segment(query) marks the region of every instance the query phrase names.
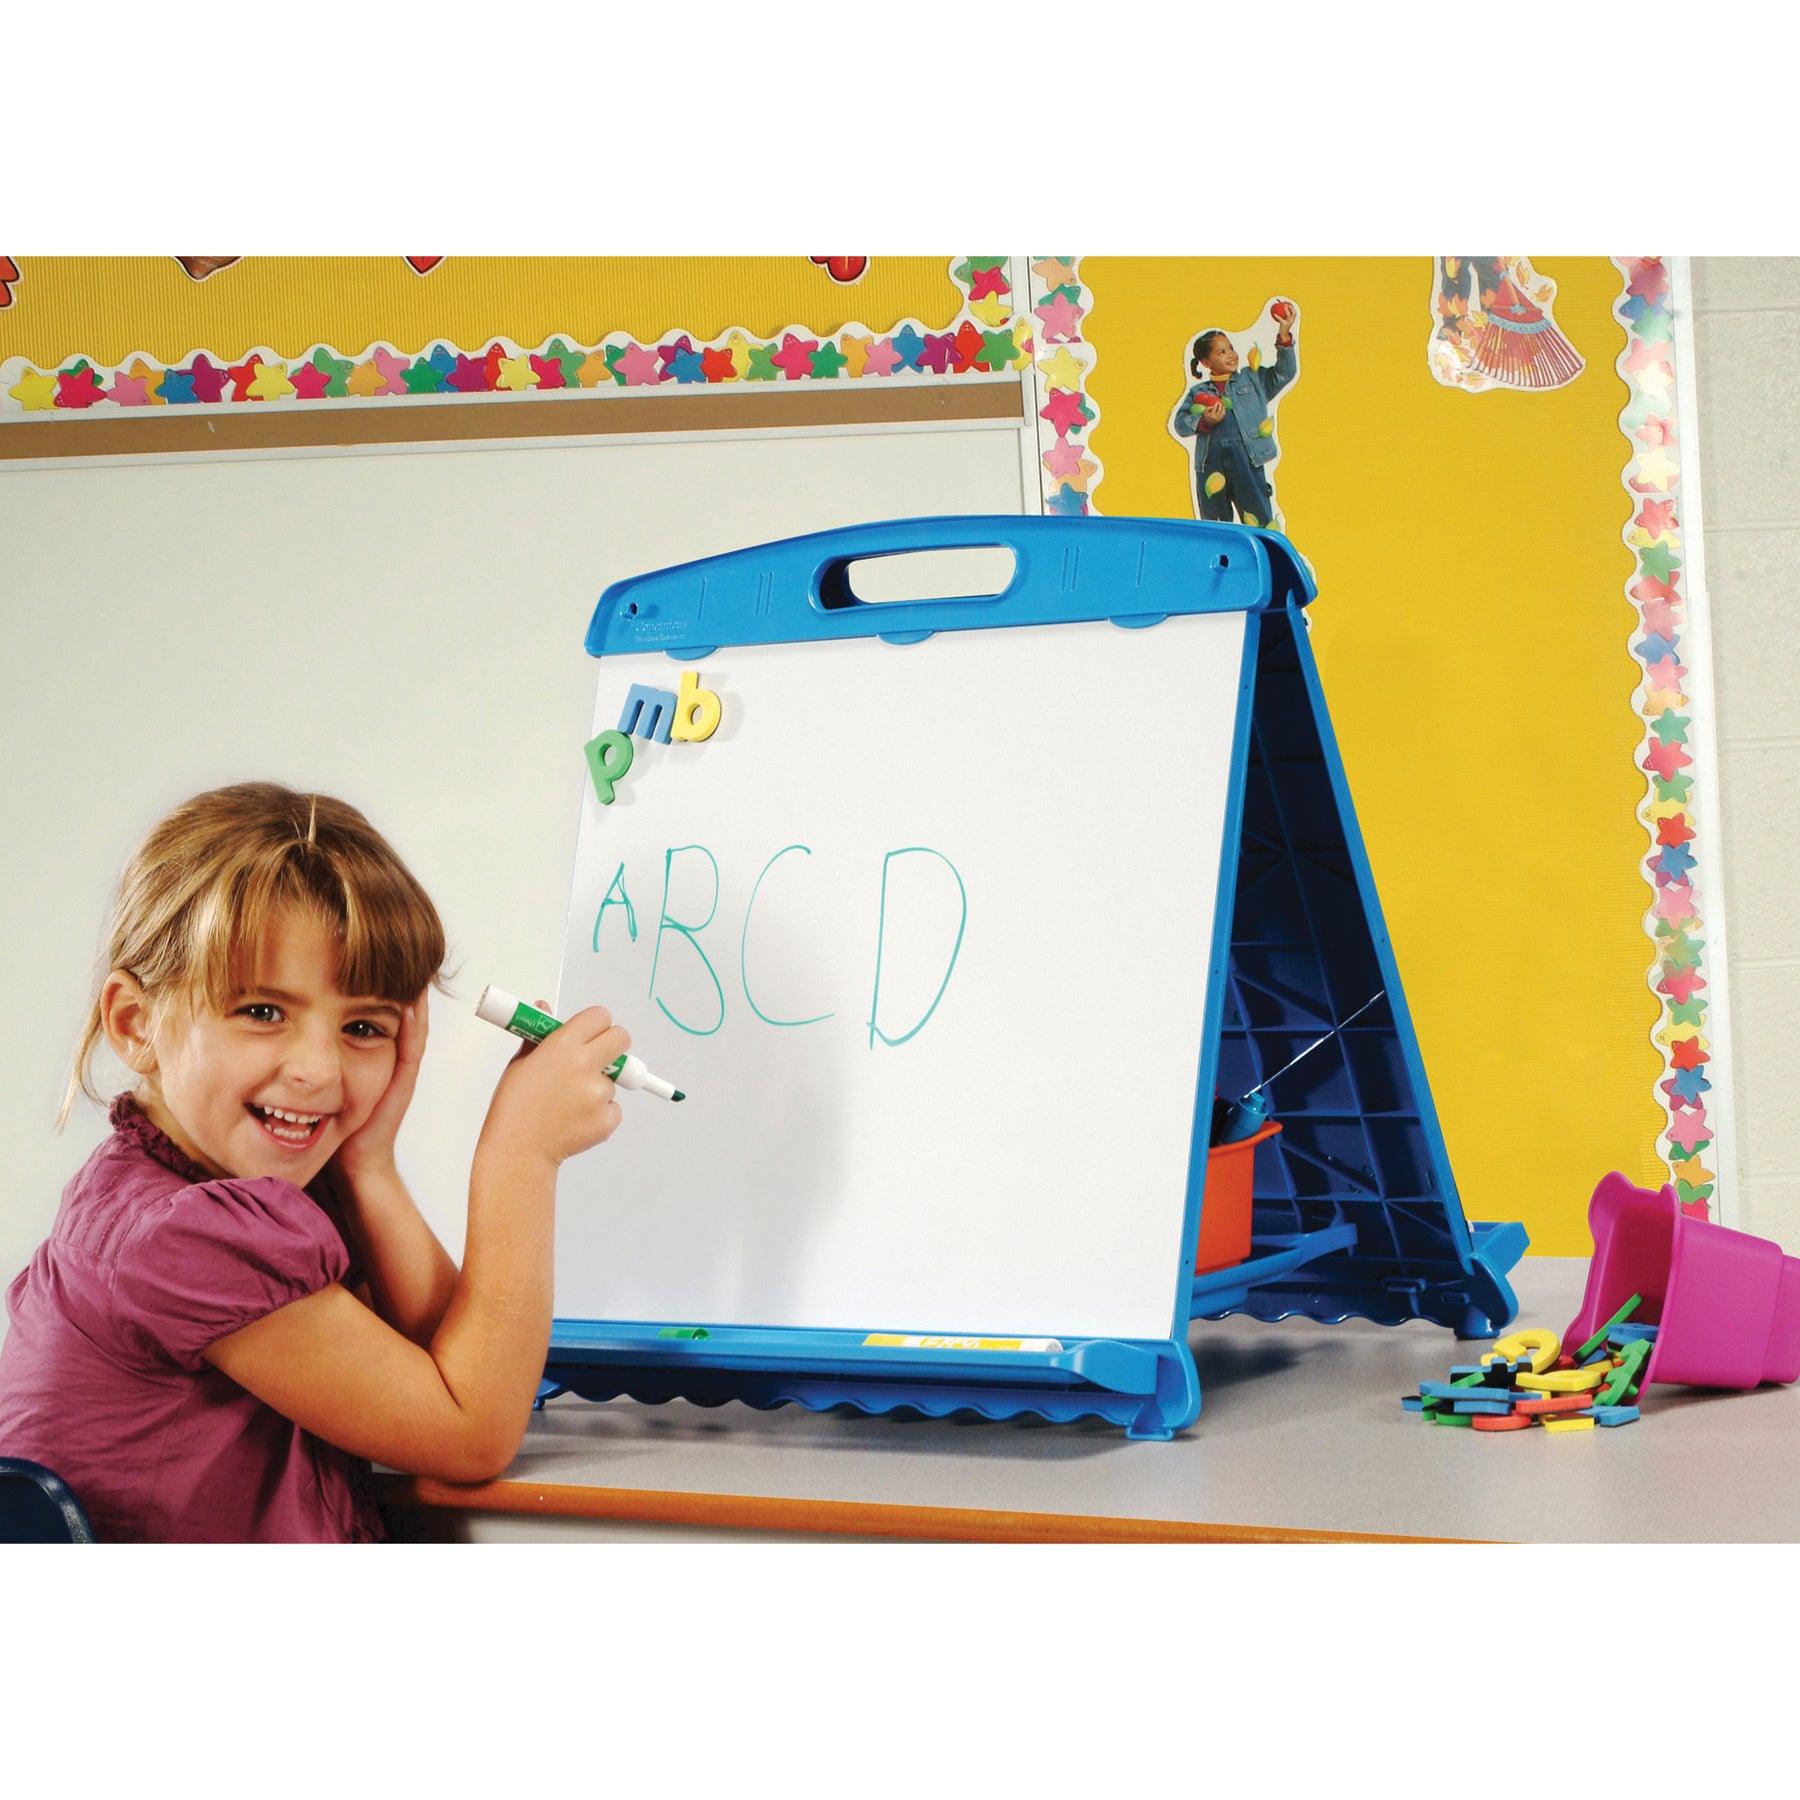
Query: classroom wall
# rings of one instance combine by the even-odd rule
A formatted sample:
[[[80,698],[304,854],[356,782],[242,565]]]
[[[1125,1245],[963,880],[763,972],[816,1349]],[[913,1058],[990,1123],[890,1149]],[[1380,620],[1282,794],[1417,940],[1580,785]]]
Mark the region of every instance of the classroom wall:
[[[1792,618],[1800,581],[1800,258],[1699,258],[1692,263],[1707,582],[1713,627],[1715,697],[1720,753],[1739,1180],[1744,1228],[1800,1249],[1800,1048],[1793,1023],[1800,1017],[1800,935],[1792,900],[1800,885],[1800,704],[1800,642]]]

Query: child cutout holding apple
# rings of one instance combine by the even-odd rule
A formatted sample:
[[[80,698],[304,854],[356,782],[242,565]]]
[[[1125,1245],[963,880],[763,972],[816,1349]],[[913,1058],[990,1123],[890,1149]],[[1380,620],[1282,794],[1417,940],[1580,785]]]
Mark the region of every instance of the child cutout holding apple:
[[[1275,508],[1266,470],[1277,453],[1271,404],[1298,374],[1295,335],[1297,309],[1291,300],[1275,299],[1268,310],[1278,329],[1273,367],[1243,367],[1229,336],[1221,329],[1208,329],[1194,339],[1190,353],[1190,372],[1195,378],[1175,410],[1170,426],[1179,439],[1193,440],[1196,516],[1265,527],[1274,523]]]

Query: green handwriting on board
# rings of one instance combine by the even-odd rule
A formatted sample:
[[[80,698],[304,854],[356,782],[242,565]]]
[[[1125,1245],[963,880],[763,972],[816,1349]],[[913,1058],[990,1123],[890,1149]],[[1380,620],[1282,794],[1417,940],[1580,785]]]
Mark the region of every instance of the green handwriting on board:
[[[887,851],[882,860],[876,940],[867,1025],[867,1043],[898,1047],[917,1037],[942,1003],[960,955],[968,918],[968,891],[958,868],[944,853],[926,846],[909,846]],[[701,938],[717,916],[721,892],[718,859],[702,844],[669,847],[663,858],[663,890],[647,992],[659,1009],[681,1032],[700,1037],[715,1035],[725,1023],[728,1011],[724,986]],[[934,857],[948,869],[959,894],[959,919],[944,971],[928,1007],[905,1030],[881,1023],[882,974],[890,933],[890,872],[899,858]],[[707,1023],[680,1017],[656,991],[666,935],[681,939],[703,967],[714,992],[717,1016]],[[782,1017],[760,1003],[751,981],[751,930],[762,886],[783,858],[796,854],[811,858],[811,846],[790,843],[768,857],[751,888],[738,943],[738,979],[749,1011],[764,1024],[784,1029],[818,1024],[837,1016],[835,1010],[804,1017]],[[669,900],[677,858],[702,858],[711,875],[712,891],[703,919],[672,917]],[[638,942],[637,914],[626,885],[626,864],[621,862],[606,890],[592,924],[591,947],[598,955],[608,910],[620,909],[629,942]]]

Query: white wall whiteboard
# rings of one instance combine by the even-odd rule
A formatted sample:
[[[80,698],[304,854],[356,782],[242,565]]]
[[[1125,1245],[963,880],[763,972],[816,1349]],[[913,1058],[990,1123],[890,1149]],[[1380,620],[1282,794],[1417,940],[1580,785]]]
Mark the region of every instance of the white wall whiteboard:
[[[459,998],[433,997],[430,1050],[400,1147],[402,1169],[426,1217],[454,1255],[462,1250],[470,1156],[494,1081],[516,1044],[472,1015],[483,982],[552,997],[575,845],[575,796],[597,668],[581,637],[601,588],[625,574],[780,536],[897,514],[1020,511],[1022,465],[1017,430],[986,425],[942,431],[906,429],[344,457],[253,458],[0,472],[0,741],[7,880],[0,887],[0,968],[16,1003],[0,1011],[0,1132],[7,1151],[6,1204],[0,1207],[0,1288],[52,1227],[60,1190],[107,1128],[84,1103],[60,1138],[50,1133],[112,884],[131,845],[166,808],[207,786],[261,776],[338,794],[365,810],[417,872],[445,919]],[[107,1092],[122,1086],[123,1070],[104,1057],[96,1071]]]
[[[564,1014],[600,1001],[629,1027],[643,1060],[690,1095],[680,1106],[628,1094],[625,1124],[607,1145],[565,1166],[558,1220],[557,1316],[775,1326],[1166,1337],[1175,1306],[1246,615],[1177,617],[1144,632],[1101,623],[946,632],[907,646],[873,639],[721,649],[695,665],[639,654],[599,660],[593,729],[613,727],[633,683],[672,688],[687,667],[722,699],[724,722],[705,743],[643,741],[611,807],[585,792],[559,999]]]

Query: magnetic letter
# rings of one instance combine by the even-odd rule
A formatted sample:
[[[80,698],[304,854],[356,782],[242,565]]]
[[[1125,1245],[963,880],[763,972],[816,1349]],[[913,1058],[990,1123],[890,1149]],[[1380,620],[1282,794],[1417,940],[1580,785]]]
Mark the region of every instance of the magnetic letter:
[[[583,747],[597,798],[602,805],[610,805],[615,797],[615,787],[632,766],[634,750],[629,737],[616,730],[608,730],[601,733]]]
[[[681,673],[672,734],[679,741],[704,741],[714,733],[721,719],[721,703],[717,694],[698,686],[698,671],[688,670]]]
[[[670,724],[675,710],[676,698],[672,692],[634,683],[629,691],[619,721],[619,731],[654,739],[665,744],[670,741]]]

